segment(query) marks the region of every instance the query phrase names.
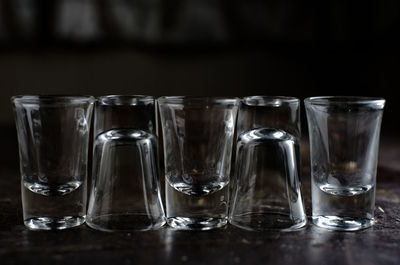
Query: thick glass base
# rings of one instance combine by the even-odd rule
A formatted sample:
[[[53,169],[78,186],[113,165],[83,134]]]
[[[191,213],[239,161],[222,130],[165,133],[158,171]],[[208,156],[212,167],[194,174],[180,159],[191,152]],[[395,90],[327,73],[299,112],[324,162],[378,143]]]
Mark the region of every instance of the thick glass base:
[[[183,230],[209,230],[222,227],[226,225],[227,223],[227,218],[202,218],[180,217],[168,217],[167,220],[168,225],[174,229]]]
[[[81,225],[85,222],[85,216],[64,216],[60,217],[37,217],[26,219],[24,221],[25,226],[32,230],[61,230]]]
[[[313,216],[312,218],[313,222],[316,226],[332,230],[345,231],[355,231],[365,229],[371,227],[374,223],[374,219],[362,218],[341,217],[335,216]]]
[[[240,228],[251,231],[281,231],[283,232],[296,231],[304,227],[307,223],[307,219],[304,215],[304,219],[293,221],[288,214],[278,213],[260,213],[250,212],[243,214],[239,215],[231,216],[229,222],[233,225]]]
[[[124,213],[122,214],[111,214],[96,216],[88,216],[86,222],[88,226],[94,229],[104,231],[110,232],[115,231],[144,231],[161,228],[165,223],[165,218],[161,217],[157,219],[149,219],[148,214],[128,213]]]

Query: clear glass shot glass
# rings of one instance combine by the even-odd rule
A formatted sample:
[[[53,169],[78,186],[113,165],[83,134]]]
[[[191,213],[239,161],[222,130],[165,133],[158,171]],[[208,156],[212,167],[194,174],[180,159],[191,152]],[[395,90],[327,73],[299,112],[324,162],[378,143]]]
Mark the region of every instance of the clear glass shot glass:
[[[374,222],[375,188],[380,129],[385,100],[381,98],[355,97],[313,97],[305,99],[309,130],[311,165],[312,191],[312,222],[318,226],[334,230],[354,231],[370,227]]]
[[[177,229],[185,229],[206,230],[223,226],[227,223],[229,187],[232,149],[238,103],[238,98],[205,98],[177,96],[173,97],[162,97],[158,99],[163,134],[166,196],[166,209],[167,221],[170,226]]]
[[[22,202],[24,224],[31,230],[41,230],[64,229],[80,225],[85,222],[87,193],[87,167],[89,135],[94,98],[90,96],[12,96],[19,146]]]
[[[104,231],[141,231],[159,228],[165,224],[165,216],[160,193],[157,133],[157,121],[155,99],[150,96],[129,96],[113,95],[98,98],[96,102],[95,119],[92,183],[87,218],[87,224],[92,228]]]
[[[269,230],[290,231],[298,230],[307,224],[307,219],[304,209],[301,190],[300,174],[301,170],[300,161],[300,120],[299,99],[291,97],[252,96],[243,98],[240,103],[237,125],[237,133],[235,174],[229,218],[230,223],[243,229],[257,231]]]

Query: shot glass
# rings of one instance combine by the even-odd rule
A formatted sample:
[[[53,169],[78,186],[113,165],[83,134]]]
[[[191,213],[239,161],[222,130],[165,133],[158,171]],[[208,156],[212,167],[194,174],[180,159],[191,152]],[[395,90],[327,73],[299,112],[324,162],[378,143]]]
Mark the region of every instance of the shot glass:
[[[318,226],[334,230],[354,231],[370,227],[374,222],[375,188],[380,129],[385,100],[381,98],[353,97],[313,97],[305,99],[305,104],[308,120],[310,144],[312,191],[312,221]]]
[[[94,98],[90,96],[16,96],[11,99],[13,104],[19,145],[22,202],[24,223],[29,229],[38,230],[64,229],[80,225],[85,222],[87,193],[87,167],[89,135]]]
[[[237,125],[237,136],[235,174],[229,218],[230,223],[243,229],[257,231],[269,230],[290,231],[298,230],[306,225],[307,219],[304,209],[301,192],[300,173],[300,155],[299,146],[301,130],[300,129],[299,102],[298,98],[286,97],[251,96],[243,98],[240,103]]]
[[[157,229],[165,224],[165,217],[160,194],[158,154],[158,147],[156,134],[157,124],[154,98],[149,96],[119,96],[115,95],[101,97],[96,100],[92,182],[87,219],[87,224],[92,228],[104,231],[124,231]]]
[[[227,223],[229,188],[232,148],[238,103],[238,98],[209,98],[177,97],[162,97],[158,99],[163,134],[166,196],[166,207],[167,223],[172,227],[178,229],[185,229],[206,230],[223,226]]]

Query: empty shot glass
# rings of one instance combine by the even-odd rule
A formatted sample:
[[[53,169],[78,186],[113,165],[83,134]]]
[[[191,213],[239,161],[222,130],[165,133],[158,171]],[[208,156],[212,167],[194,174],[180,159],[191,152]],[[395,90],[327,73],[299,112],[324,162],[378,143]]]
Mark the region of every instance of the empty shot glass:
[[[300,133],[299,99],[290,97],[253,96],[242,98],[240,105],[237,124],[237,138],[235,170],[235,174],[229,218],[231,224],[244,229],[257,231],[268,230],[291,231],[299,229],[306,225],[307,219],[304,209],[301,192],[300,173]]]
[[[167,221],[170,226],[177,229],[187,229],[206,230],[223,226],[227,223],[229,187],[232,149],[238,102],[238,98],[211,98],[177,97],[162,97],[158,99],[163,134],[166,196],[166,209]]]
[[[385,101],[381,98],[353,97],[313,97],[305,99],[305,104],[308,121],[310,144],[312,190],[312,222],[318,226],[334,230],[352,231],[370,227],[374,221],[375,189],[379,139],[381,123]]]
[[[63,229],[76,226],[84,223],[86,215],[87,185],[87,169],[89,134],[94,98],[90,96],[16,96],[12,99],[18,136],[20,163],[22,203],[24,224],[30,229],[39,230]]]
[[[103,96],[96,100],[92,182],[87,219],[87,224],[92,228],[105,231],[124,231],[157,229],[165,224],[165,217],[160,194],[158,152],[158,147],[156,133],[156,125],[155,98],[148,96],[114,96]]]

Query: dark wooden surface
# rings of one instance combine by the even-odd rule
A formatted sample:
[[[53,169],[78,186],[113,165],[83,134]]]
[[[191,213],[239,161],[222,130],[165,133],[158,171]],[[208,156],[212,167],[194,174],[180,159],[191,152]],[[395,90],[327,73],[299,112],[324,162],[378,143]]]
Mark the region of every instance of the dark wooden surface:
[[[381,142],[381,149],[378,176],[375,218],[376,216],[376,225],[369,229],[356,232],[336,232],[320,229],[310,224],[303,230],[289,233],[269,232],[260,233],[244,231],[229,225],[222,229],[204,232],[175,231],[165,227],[157,231],[122,233],[109,233],[92,230],[85,225],[64,231],[29,231],[22,223],[19,176],[16,159],[15,144],[7,143],[1,152],[0,185],[0,264],[110,264],[217,264],[338,264],[400,264],[400,138],[384,138]],[[303,178],[303,189],[308,215],[310,212],[309,170],[305,163]],[[303,155],[307,156],[307,148],[303,148]]]

